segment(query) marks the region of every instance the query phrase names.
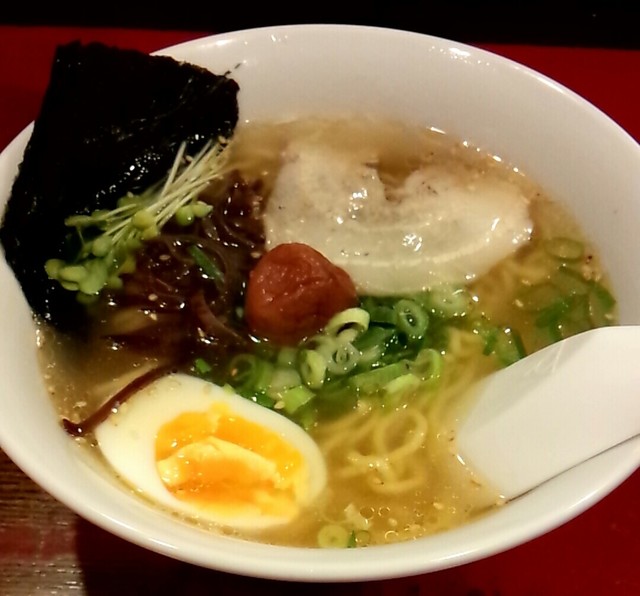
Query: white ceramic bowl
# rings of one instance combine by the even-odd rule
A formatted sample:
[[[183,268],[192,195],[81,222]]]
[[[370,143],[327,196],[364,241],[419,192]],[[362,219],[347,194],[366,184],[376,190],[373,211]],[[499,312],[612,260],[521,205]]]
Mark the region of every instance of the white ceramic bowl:
[[[231,69],[241,88],[239,96],[241,119],[278,118],[308,114],[354,111],[397,117],[420,126],[434,126],[509,159],[545,187],[550,195],[567,205],[604,256],[619,301],[621,323],[640,323],[640,237],[636,231],[640,216],[640,147],[626,132],[588,102],[548,78],[496,55],[458,43],[409,32],[352,26],[301,25],[249,30],[195,40],[161,52],[222,72]],[[160,553],[206,567],[250,576],[315,582],[381,579],[422,573],[466,563],[508,549],[564,523],[600,500],[632,473],[640,462],[640,439],[630,441],[558,477],[485,518],[455,530],[410,542],[362,549],[326,550],[274,547],[221,537],[174,522],[133,498],[83,462],[69,437],[61,430],[43,386],[36,359],[30,312],[4,260],[0,265],[0,314],[3,332],[0,341],[0,445],[22,469],[52,495],[85,518],[116,535]],[[0,197],[5,200],[29,134],[28,128],[0,156]]]

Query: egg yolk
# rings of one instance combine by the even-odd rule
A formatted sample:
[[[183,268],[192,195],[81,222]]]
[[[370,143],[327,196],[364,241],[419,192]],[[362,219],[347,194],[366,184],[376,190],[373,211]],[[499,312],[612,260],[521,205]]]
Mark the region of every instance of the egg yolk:
[[[160,428],[155,442],[155,458],[160,477],[170,492],[177,498],[202,508],[213,510],[223,516],[254,514],[291,518],[298,512],[300,499],[306,488],[306,464],[300,452],[273,431],[234,413],[228,406],[216,404],[205,412],[187,412],[181,414]]]

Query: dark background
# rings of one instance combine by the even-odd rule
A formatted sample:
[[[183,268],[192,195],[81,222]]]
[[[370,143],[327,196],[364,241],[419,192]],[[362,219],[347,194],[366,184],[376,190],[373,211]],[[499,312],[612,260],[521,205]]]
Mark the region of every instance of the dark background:
[[[99,2],[88,0],[82,3],[49,0],[44,4],[14,0],[0,0],[0,23],[8,24],[97,26],[186,30],[215,33],[260,26],[300,23],[338,23],[370,25],[406,29],[470,43],[496,42],[585,47],[605,47],[640,50],[640,0],[567,2],[562,0],[554,2],[505,2],[450,0],[411,2],[388,0],[384,2],[328,2],[303,0],[269,3],[244,0],[210,0],[205,3],[192,0],[161,0],[153,3],[130,0],[128,4],[110,1]]]

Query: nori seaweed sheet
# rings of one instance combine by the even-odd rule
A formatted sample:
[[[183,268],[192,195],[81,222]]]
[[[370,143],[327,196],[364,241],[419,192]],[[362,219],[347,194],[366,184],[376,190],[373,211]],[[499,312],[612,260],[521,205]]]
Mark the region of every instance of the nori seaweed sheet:
[[[95,42],[87,43],[73,42],[57,48],[52,65],[49,83],[15,180],[0,229],[0,239],[7,259],[33,312],[60,329],[68,331],[83,325],[84,308],[76,301],[75,292],[67,291],[45,274],[44,264],[50,258],[71,258],[68,247],[69,228],[64,225],[65,218],[73,214],[88,214],[97,209],[114,209],[118,199],[128,192],[140,192],[163,178],[171,166],[181,143],[187,141],[187,152],[193,154],[208,140],[232,135],[238,120],[237,83],[226,75],[217,75],[197,66],[164,56],[152,56],[136,50],[117,48]]]

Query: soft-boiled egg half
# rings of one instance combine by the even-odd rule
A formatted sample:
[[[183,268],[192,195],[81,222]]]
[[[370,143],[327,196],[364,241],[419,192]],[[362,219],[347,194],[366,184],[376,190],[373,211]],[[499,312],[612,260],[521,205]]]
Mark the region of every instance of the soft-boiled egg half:
[[[279,413],[268,409],[214,384],[185,374],[171,374],[156,381],[134,395],[94,431],[99,447],[116,474],[147,499],[192,519],[211,522],[238,529],[257,529],[288,522],[321,493],[326,483],[326,471],[323,456],[312,438],[300,427]]]

